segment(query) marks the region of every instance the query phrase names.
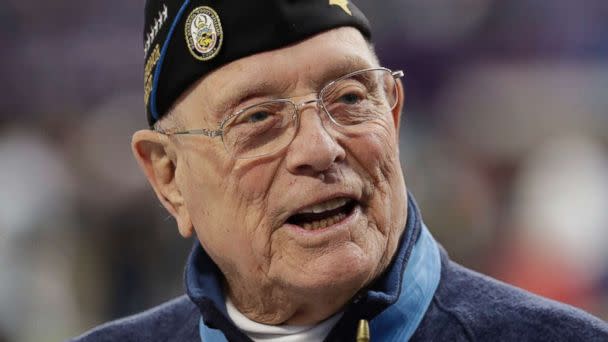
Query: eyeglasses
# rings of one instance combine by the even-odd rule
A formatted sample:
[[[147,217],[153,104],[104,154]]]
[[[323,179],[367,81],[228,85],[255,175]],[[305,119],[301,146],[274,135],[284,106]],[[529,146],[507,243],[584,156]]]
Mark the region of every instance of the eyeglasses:
[[[213,138],[220,137],[227,152],[235,159],[247,159],[260,157],[277,152],[289,145],[296,135],[299,124],[299,112],[305,105],[316,103],[327,115],[330,120],[336,127],[347,131],[354,127],[370,121],[379,119],[396,107],[398,96],[396,80],[404,76],[403,71],[392,71],[386,68],[370,68],[349,73],[325,85],[319,93],[316,99],[296,103],[289,99],[279,99],[262,102],[237,111],[220,121],[218,130],[198,129],[179,131],[158,131],[167,135],[201,135]]]

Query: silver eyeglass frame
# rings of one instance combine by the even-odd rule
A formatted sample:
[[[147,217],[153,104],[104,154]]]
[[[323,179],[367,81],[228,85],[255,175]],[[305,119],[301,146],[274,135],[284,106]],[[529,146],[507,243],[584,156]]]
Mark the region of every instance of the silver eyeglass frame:
[[[324,85],[318,93],[315,99],[308,100],[297,103],[289,98],[268,100],[260,102],[239,110],[227,116],[218,122],[218,128],[214,130],[204,128],[179,131],[153,129],[158,133],[170,136],[173,135],[201,135],[211,138],[222,137],[222,144],[225,150],[235,159],[247,159],[260,157],[261,156],[252,157],[236,158],[228,149],[223,139],[224,135],[225,125],[244,112],[254,107],[270,102],[287,102],[292,104],[295,109],[291,120],[297,120],[301,109],[306,105],[316,102],[323,110],[330,120],[335,124],[339,126],[343,126],[335,120],[326,108],[322,98],[326,90],[336,83],[363,72],[372,71],[388,71],[395,81],[404,77],[404,72],[401,70],[394,71],[384,67],[376,67],[372,68],[368,68],[355,71],[342,76]],[[395,103],[391,109],[394,109]]]

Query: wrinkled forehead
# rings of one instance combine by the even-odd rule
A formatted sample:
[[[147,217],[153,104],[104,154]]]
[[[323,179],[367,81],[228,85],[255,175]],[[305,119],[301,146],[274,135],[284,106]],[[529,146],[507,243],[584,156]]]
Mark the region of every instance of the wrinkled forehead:
[[[326,84],[339,77],[353,71],[378,66],[377,59],[366,40],[356,29],[346,27],[325,32],[293,45],[287,47],[242,58],[224,66],[201,78],[176,107],[180,107],[182,103],[191,104],[208,109],[212,120],[219,120],[223,114],[235,109],[239,104],[258,98],[274,98],[299,96],[317,92]]]

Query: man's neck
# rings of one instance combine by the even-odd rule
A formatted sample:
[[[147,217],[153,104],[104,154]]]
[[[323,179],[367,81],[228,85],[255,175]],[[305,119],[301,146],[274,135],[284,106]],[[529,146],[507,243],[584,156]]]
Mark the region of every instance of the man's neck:
[[[273,286],[271,291],[264,291],[264,287],[258,287],[259,291],[255,293],[247,292],[247,288],[240,288],[237,284],[244,284],[236,281],[234,286],[225,285],[226,295],[237,310],[251,320],[262,324],[277,325],[283,324],[292,325],[313,325],[325,320],[341,310],[356,293],[355,289],[361,286],[357,286],[341,289],[335,288],[330,291],[320,291],[316,293],[308,293],[296,294],[292,291]]]
[[[332,316],[325,320],[317,324],[309,325],[269,325],[256,322],[251,320],[236,308],[227,295],[226,306],[228,315],[237,327],[249,337],[256,342],[261,341],[271,341],[275,342],[284,341],[323,341],[336,323],[342,316],[341,312]]]

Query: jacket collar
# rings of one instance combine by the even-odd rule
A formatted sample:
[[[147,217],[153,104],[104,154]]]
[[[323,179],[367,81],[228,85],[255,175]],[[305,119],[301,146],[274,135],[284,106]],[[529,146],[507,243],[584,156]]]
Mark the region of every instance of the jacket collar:
[[[397,302],[402,292],[402,283],[409,258],[423,228],[420,213],[413,197],[408,193],[408,216],[405,229],[401,239],[399,247],[391,263],[385,272],[367,288],[362,290],[345,308],[343,317],[336,325],[326,340],[343,340],[348,334],[354,336],[355,328],[359,319],[365,319],[370,321],[386,309]],[[211,329],[213,333],[223,334],[229,341],[250,341],[247,337],[239,331],[228,317],[222,287],[222,276],[219,269],[197,241],[188,259],[185,272],[185,283],[188,296],[197,306],[201,312],[202,322],[206,328]]]

